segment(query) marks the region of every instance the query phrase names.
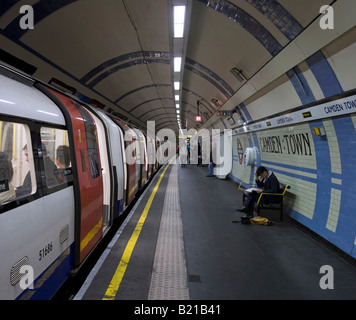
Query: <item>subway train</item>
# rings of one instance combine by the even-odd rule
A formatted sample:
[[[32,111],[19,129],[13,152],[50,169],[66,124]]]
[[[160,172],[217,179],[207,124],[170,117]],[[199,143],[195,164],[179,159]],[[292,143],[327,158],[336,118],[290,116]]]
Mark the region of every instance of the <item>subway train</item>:
[[[119,217],[162,164],[167,160],[169,141],[163,141],[104,111],[86,104],[71,95],[25,75],[5,65],[0,64],[0,253],[1,257],[0,270],[0,299],[50,299],[58,290],[70,275],[80,269],[118,217]]]

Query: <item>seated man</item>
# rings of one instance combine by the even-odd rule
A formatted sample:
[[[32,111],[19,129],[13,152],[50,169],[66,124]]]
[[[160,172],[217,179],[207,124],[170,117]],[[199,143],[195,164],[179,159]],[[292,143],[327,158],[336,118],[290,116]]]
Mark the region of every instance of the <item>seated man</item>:
[[[30,171],[28,171],[23,182],[22,186],[17,187],[16,190],[16,197],[19,198],[27,196],[31,194],[32,192],[32,184]],[[24,151],[25,159],[25,161],[29,163],[29,156],[27,144],[26,144],[22,150]]]
[[[11,183],[13,176],[13,170],[10,156],[4,152],[0,152],[0,204],[2,204],[6,202],[15,198],[16,196],[14,189],[14,188]]]
[[[259,198],[261,193],[279,193],[280,191],[279,182],[277,178],[273,172],[269,172],[265,167],[261,166],[257,168],[255,173],[256,181],[258,188],[249,193],[243,207],[241,209],[237,209],[237,211],[244,212],[248,215],[245,216],[253,216],[253,209]],[[278,196],[270,195],[265,195],[261,198],[260,202],[267,203],[279,203],[282,199]]]
[[[57,148],[56,155],[56,164],[58,168],[63,169],[68,168],[70,165],[71,160],[70,159],[70,154],[69,147],[65,145],[61,145]]]
[[[68,146],[66,145],[61,145],[57,147],[56,156],[56,166],[59,168],[56,170],[57,179],[59,183],[64,183],[68,182],[67,177],[70,173],[71,175],[71,171],[72,170],[66,169],[70,167],[71,162],[70,155],[70,151]]]

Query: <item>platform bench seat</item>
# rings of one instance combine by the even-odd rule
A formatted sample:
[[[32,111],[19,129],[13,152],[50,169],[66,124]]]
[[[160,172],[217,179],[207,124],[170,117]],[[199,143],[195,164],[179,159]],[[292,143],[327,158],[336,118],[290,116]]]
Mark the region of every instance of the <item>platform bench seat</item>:
[[[285,194],[287,190],[291,188],[291,186],[280,183],[280,192],[278,193],[261,193],[257,202],[257,212],[258,216],[260,216],[260,212],[263,208],[271,210],[279,210],[280,212],[280,221],[283,221],[283,210],[284,212],[283,199]],[[273,203],[267,204],[269,203],[262,203],[264,202],[260,200],[262,200],[264,195],[269,195],[280,196],[280,202],[278,203]],[[248,193],[244,191],[243,194],[243,201],[244,203],[246,196],[247,198]]]

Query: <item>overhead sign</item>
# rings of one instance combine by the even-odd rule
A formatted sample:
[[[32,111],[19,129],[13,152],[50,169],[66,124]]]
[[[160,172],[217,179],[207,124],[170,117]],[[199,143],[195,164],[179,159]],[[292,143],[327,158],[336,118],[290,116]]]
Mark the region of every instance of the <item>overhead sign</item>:
[[[235,129],[235,133],[239,134],[240,133],[249,132],[268,129],[276,127],[280,127],[293,124],[300,123],[307,121],[317,120],[327,118],[354,113],[356,112],[356,94],[348,97],[332,101],[311,107],[306,110],[297,111],[270,119],[267,121],[262,121],[254,123]]]
[[[232,116],[232,111],[222,110],[217,110],[216,113],[216,115],[220,117],[223,116]]]

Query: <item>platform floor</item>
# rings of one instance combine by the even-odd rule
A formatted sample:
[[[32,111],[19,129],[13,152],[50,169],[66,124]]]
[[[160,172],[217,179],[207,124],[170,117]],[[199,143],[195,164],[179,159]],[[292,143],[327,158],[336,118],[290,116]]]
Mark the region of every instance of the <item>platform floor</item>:
[[[296,299],[301,300],[318,299],[333,299],[352,300],[356,299],[356,269],[328,248],[304,232],[287,218],[283,222],[279,222],[279,213],[270,211],[266,216],[274,222],[272,226],[243,225],[235,222],[242,215],[235,210],[241,206],[242,196],[236,185],[230,181],[206,177],[208,168],[194,165],[183,167],[171,164],[162,168],[138,201],[77,294],[73,299],[80,300],[197,300]],[[320,282],[324,274],[320,274],[320,268],[325,265],[332,266],[334,274],[333,281],[334,289],[321,290]]]

